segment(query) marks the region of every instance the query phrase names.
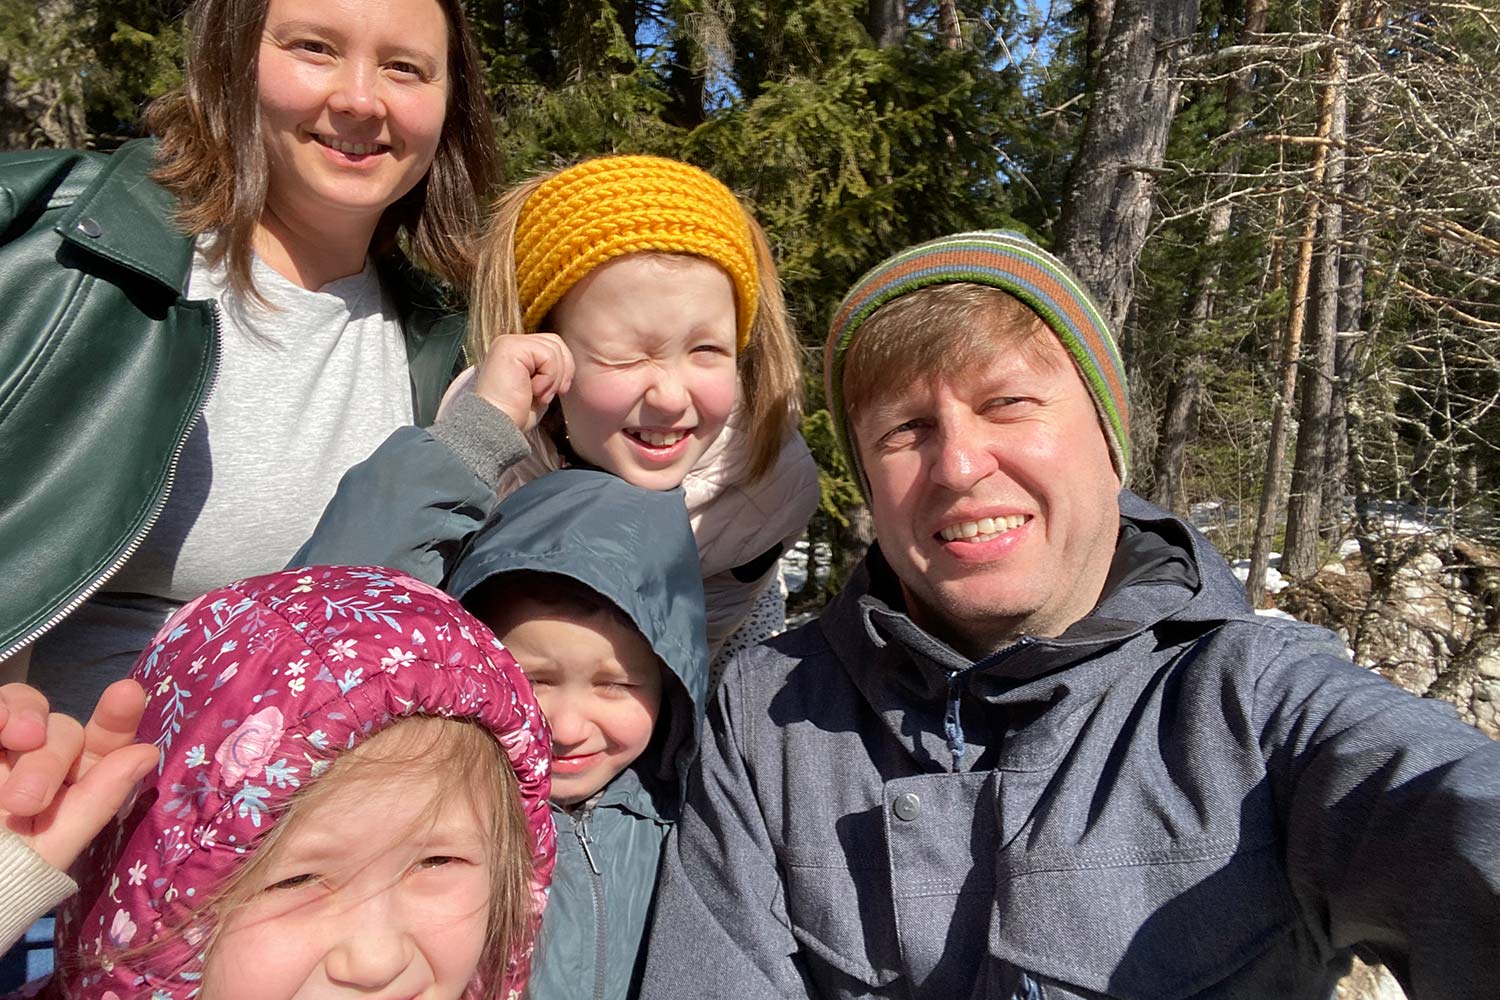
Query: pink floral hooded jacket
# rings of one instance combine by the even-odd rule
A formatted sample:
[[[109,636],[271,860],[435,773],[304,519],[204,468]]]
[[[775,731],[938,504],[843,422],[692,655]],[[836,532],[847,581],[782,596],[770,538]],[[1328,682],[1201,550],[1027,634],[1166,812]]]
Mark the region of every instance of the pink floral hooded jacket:
[[[138,952],[159,935],[185,925],[196,905],[228,880],[273,825],[290,796],[325,769],[331,752],[349,748],[402,717],[418,714],[472,718],[495,734],[516,772],[534,846],[535,923],[539,924],[554,860],[555,836],[549,808],[550,735],[523,673],[492,633],[441,591],[381,568],[319,567],[248,579],[190,601],[169,621],[137,662],[133,673],[150,698],[138,736],[162,749],[156,785],[146,787],[79,861],[81,891],[58,919],[59,970],[43,994],[76,1000],[187,1000],[198,994],[203,954],[187,936]],[[499,997],[516,997],[526,984],[530,944],[502,970],[480,970],[465,996],[477,997],[499,977]],[[106,963],[68,961],[77,955],[105,955]]]

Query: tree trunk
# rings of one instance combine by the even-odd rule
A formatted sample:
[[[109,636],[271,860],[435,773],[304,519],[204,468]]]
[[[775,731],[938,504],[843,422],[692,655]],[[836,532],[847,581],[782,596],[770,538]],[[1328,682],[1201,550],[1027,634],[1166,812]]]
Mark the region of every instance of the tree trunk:
[[[1350,434],[1349,430],[1348,395],[1360,363],[1359,343],[1365,338],[1365,272],[1370,250],[1370,221],[1352,211],[1345,214],[1343,248],[1340,254],[1337,329],[1340,335],[1335,353],[1333,392],[1330,404],[1320,534],[1325,543],[1336,544],[1343,536],[1343,511],[1348,490]],[[1371,191],[1370,161],[1366,155],[1346,153],[1345,186],[1351,205],[1368,204]],[[1367,92],[1357,89],[1351,96],[1347,130],[1350,149],[1357,149],[1369,125],[1375,120],[1374,103]],[[1367,32],[1379,25],[1384,5],[1376,0],[1366,0],[1357,18],[1359,31]]]
[[[84,146],[88,138],[83,103],[76,78],[48,63],[44,57],[35,57],[28,51],[18,51],[12,61],[0,60],[0,150],[21,150],[39,147],[65,148]],[[30,16],[36,19],[23,30],[45,36],[61,30],[77,30],[68,20],[79,12],[74,0],[39,0]]]
[[[1347,136],[1347,58],[1340,47],[1334,47],[1326,88],[1332,92],[1324,182],[1327,194],[1321,221],[1322,238],[1315,284],[1316,291],[1311,370],[1303,381],[1301,413],[1287,515],[1287,526],[1282,571],[1288,575],[1306,579],[1319,569],[1318,541],[1327,464],[1338,327],[1343,211],[1344,148]],[[1330,33],[1340,42],[1347,34],[1348,2],[1342,2],[1335,11]]]
[[[1176,379],[1170,387],[1163,415],[1156,461],[1154,486],[1151,498],[1157,505],[1180,514],[1187,514],[1188,502],[1183,475],[1186,452],[1201,390],[1202,360],[1196,356],[1190,356],[1181,363]]]
[[[1160,429],[1152,500],[1160,506],[1181,514],[1187,513],[1188,501],[1183,476],[1186,451],[1191,435],[1205,366],[1203,351],[1193,350],[1193,341],[1199,338],[1214,314],[1215,295],[1222,262],[1217,247],[1228,233],[1233,214],[1233,204],[1226,200],[1216,204],[1209,214],[1203,241],[1205,264],[1199,269],[1194,282],[1194,292],[1188,309],[1187,344],[1169,391]],[[1225,102],[1227,113],[1224,135],[1233,135],[1248,121],[1252,71],[1248,68],[1233,73],[1225,87]],[[1249,0],[1240,41],[1247,42],[1264,31],[1269,0]],[[1219,167],[1220,174],[1231,177],[1239,170],[1240,156],[1236,148]]]
[[[1086,34],[1087,49],[1086,54],[1087,63],[1086,68],[1091,91],[1096,87],[1099,70],[1109,38],[1115,5],[1115,0],[1094,0],[1088,7]]]
[[[1287,512],[1286,532],[1281,569],[1285,575],[1306,579],[1319,569],[1318,541],[1327,453],[1337,333],[1338,253],[1336,242],[1341,212],[1335,203],[1324,206],[1322,225],[1323,241],[1316,258],[1311,292],[1314,320],[1301,393],[1302,400]]]
[[[1302,236],[1299,242],[1298,259],[1285,335],[1281,353],[1281,387],[1273,414],[1260,502],[1252,545],[1246,591],[1251,606],[1260,607],[1264,602],[1266,572],[1268,568],[1272,528],[1280,508],[1282,469],[1286,456],[1289,421],[1297,387],[1298,369],[1314,252],[1321,214],[1319,189],[1323,186],[1338,88],[1334,86],[1335,62],[1344,58],[1335,46],[1329,45],[1324,56],[1325,84],[1320,90],[1317,132],[1318,142],[1314,147],[1310,188],[1314,193],[1309,197]],[[1329,21],[1332,26],[1348,25],[1349,0],[1338,0]]]
[[[1353,381],[1357,354],[1355,343],[1344,334],[1358,328],[1343,326],[1346,307],[1347,275],[1355,269],[1351,265],[1349,252],[1341,253],[1340,302],[1340,336],[1335,350],[1334,375],[1327,428],[1328,432],[1319,534],[1324,543],[1332,545],[1342,537],[1344,504],[1348,491],[1349,432],[1348,427],[1348,391]],[[1362,280],[1363,262],[1358,267]],[[1355,313],[1357,325],[1359,313]]]
[[[957,9],[956,0],[939,0],[939,28],[941,37],[945,46],[952,51],[962,47],[962,25]]]
[[[1161,166],[1180,88],[1174,69],[1198,17],[1199,0],[1116,0],[1080,147],[1070,169],[1058,239],[1059,253],[1097,297],[1107,323],[1118,334],[1129,310],[1133,293],[1134,271],[1150,219],[1154,186],[1152,172]]]
[[[866,15],[866,29],[877,48],[889,48],[899,45],[904,38],[906,27],[906,11],[905,0],[868,0]]]
[[[526,66],[546,89],[554,89],[560,83],[560,69],[554,46],[561,12],[557,6],[547,0],[520,0],[519,22],[529,44],[525,58]]]
[[[706,122],[705,100],[708,59],[703,42],[701,18],[709,15],[694,4],[676,3],[672,12],[677,29],[670,48],[671,58],[665,74],[668,97],[667,105],[663,110],[663,119],[674,126],[690,130]]]

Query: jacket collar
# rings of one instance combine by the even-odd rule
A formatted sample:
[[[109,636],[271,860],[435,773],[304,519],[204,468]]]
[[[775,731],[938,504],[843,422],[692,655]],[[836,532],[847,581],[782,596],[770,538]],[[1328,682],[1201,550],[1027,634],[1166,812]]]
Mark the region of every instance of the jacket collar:
[[[193,241],[171,223],[177,205],[172,195],[149,178],[155,159],[155,142],[149,139],[129,142],[106,158],[98,175],[59,222],[56,229],[63,239],[87,252],[95,254],[148,279],[179,295],[185,290],[192,263]]]
[[[418,426],[426,426],[436,419],[438,406],[445,390],[455,377],[467,330],[466,319],[453,295],[416,267],[403,255],[397,254],[376,262],[382,283],[396,305],[405,339],[409,369],[412,382],[415,417]]]
[[[637,764],[623,770],[580,808],[590,815],[601,809],[612,809],[663,825],[669,825],[677,814],[676,804],[669,796],[653,795],[637,770]],[[552,802],[553,817],[569,815],[568,810]]]
[[[894,734],[931,766],[947,770],[950,747],[944,735],[944,714],[958,676],[966,693],[1002,710],[979,718],[963,717],[970,742],[983,746],[1007,738],[1007,768],[1041,766],[1056,754],[1066,728],[1065,719],[1094,701],[1127,667],[1118,659],[1099,655],[1155,632],[1180,627],[1184,635],[1201,633],[1226,620],[1251,613],[1223,558],[1188,524],[1126,492],[1121,493],[1121,533],[1103,597],[1093,612],[1057,637],[1023,637],[977,661],[969,659],[917,625],[906,612],[896,577],[875,545],[821,617],[820,626],[854,683]],[[1045,713],[1050,723],[1017,733]],[[1006,732],[990,732],[989,726],[1003,726]]]

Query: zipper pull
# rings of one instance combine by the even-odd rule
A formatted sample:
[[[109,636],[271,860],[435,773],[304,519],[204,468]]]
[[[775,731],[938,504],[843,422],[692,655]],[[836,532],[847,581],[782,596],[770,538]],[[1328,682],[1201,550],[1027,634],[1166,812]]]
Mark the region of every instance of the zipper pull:
[[[587,830],[587,816],[575,823],[575,833],[585,856],[594,875],[601,876],[601,872],[592,853]]]

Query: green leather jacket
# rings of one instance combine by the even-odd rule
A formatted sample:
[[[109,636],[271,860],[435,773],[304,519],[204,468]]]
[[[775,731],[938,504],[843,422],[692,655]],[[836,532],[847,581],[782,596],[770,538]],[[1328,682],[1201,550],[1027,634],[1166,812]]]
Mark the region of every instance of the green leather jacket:
[[[215,304],[183,297],[192,262],[192,240],[173,227],[173,197],[149,179],[155,144],[147,140],[130,143],[111,155],[79,151],[40,151],[0,154],[0,582],[0,660],[6,659],[52,627],[96,592],[131,555],[154,523],[172,486],[177,456],[213,388],[219,361]],[[417,422],[429,424],[459,359],[465,320],[445,307],[439,290],[402,260],[380,270],[387,291],[398,304],[406,339]]]

